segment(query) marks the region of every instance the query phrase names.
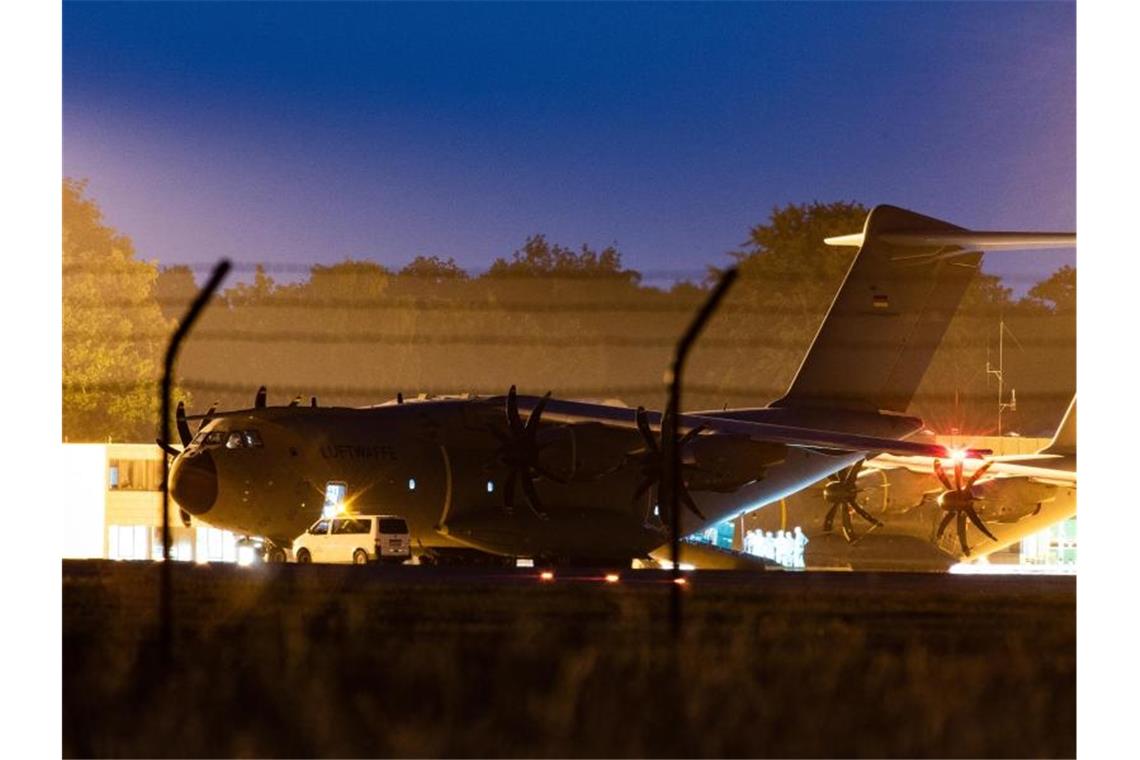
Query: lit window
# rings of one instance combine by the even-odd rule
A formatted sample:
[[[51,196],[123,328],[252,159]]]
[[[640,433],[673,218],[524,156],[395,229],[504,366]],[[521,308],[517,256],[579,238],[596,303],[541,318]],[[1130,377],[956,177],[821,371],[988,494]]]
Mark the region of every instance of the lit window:
[[[409,478],[408,483],[408,491],[415,491],[416,487],[416,480],[413,478]]]
[[[113,490],[119,488],[119,468],[117,464],[109,466],[109,487]]]
[[[487,481],[486,486],[487,493],[493,493],[494,491],[494,485],[493,481],[488,480],[490,481]]]
[[[222,561],[229,562],[236,562],[236,539],[234,535],[231,531],[222,531]]]

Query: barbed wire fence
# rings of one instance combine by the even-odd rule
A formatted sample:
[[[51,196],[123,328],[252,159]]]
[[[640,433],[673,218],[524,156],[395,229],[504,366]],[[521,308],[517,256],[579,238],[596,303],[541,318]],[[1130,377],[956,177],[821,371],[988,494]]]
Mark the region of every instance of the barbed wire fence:
[[[707,294],[706,283],[716,268],[574,272],[464,271],[461,276],[385,270],[378,265],[344,270],[332,265],[243,262],[235,262],[233,272],[309,277],[256,293],[238,284],[215,296],[202,325],[187,344],[186,374],[178,379],[179,388],[196,395],[241,397],[267,382],[285,397],[317,395],[335,401],[378,403],[401,393],[500,395],[510,384],[541,383],[563,397],[654,400],[663,393],[657,378],[665,352],[674,345],[678,329]],[[843,277],[781,272],[752,277],[745,267],[735,294],[722,305],[720,321],[698,345],[699,361],[714,370],[699,374],[688,386],[696,403],[761,405],[782,395]],[[90,292],[63,300],[78,317],[63,334],[64,342],[97,340],[107,345],[152,345],[168,338],[168,325],[93,335],[81,316],[87,310],[131,311],[159,307],[164,313],[181,312],[194,294],[123,298],[108,288],[108,296]],[[938,353],[982,351],[997,339],[988,333],[1003,316],[1058,325],[1057,315],[1029,302],[1008,298],[1006,302],[970,304],[954,314],[950,329],[937,346]],[[1071,351],[1076,337],[1063,324],[1061,328],[1023,331],[1020,351],[1046,353],[1058,362]],[[991,392],[969,372],[968,387],[952,391],[931,387],[919,391],[925,404],[989,404]],[[1042,388],[1018,394],[1023,403],[1064,404],[1072,390]],[[257,355],[263,376],[237,380],[228,368]],[[301,350],[333,358],[314,383],[312,371],[297,372],[306,362]],[[1039,282],[1043,277],[1012,273],[988,284],[1002,288]],[[122,392],[131,384],[110,381],[82,383],[85,392]],[[891,343],[870,333],[851,342],[853,353]],[[578,362],[566,373],[537,372],[537,362]],[[98,277],[107,273],[92,265],[67,265],[64,273]],[[585,371],[587,360],[610,364],[605,379]],[[487,364],[499,363],[502,382],[488,381]],[[452,366],[466,363],[476,369],[468,380]],[[212,262],[180,265],[194,272],[210,270]],[[320,293],[312,286],[315,275],[326,280]],[[425,359],[409,372],[410,355]],[[371,347],[384,356],[368,361]],[[760,362],[751,373],[741,362]],[[665,283],[668,289],[646,286],[648,282]],[[64,392],[79,386],[65,381]]]

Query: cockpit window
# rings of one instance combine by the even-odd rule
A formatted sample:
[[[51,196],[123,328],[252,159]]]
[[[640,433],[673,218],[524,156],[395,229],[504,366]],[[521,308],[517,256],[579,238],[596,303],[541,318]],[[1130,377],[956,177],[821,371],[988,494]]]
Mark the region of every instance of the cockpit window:
[[[202,446],[215,446],[224,444],[227,449],[254,448],[260,448],[264,446],[261,436],[257,430],[213,430],[208,432],[200,432],[193,438],[193,443]]]

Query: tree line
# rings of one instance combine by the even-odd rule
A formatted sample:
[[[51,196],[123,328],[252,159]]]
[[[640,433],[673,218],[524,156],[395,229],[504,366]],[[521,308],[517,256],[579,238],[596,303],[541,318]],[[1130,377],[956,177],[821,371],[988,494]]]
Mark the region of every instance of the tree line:
[[[720,271],[712,265],[701,275],[662,285],[625,266],[617,248],[565,247],[537,234],[478,274],[466,271],[452,259],[419,255],[399,269],[362,259],[312,266],[295,282],[262,265],[218,294],[185,344],[178,365],[178,395],[200,412],[216,402],[222,409],[250,407],[258,385],[269,386],[271,403],[308,402],[315,395],[321,405],[363,405],[420,393],[503,393],[513,383],[523,392],[606,399],[660,408],[664,400],[662,376],[674,342]],[[140,260],[128,236],[107,226],[83,182],[65,179],[63,274],[63,434],[67,440],[153,440],[157,426],[157,386],[166,339],[198,289],[192,269]],[[854,256],[854,249],[825,247],[823,238],[861,229],[869,209],[852,201],[781,206],[749,231],[747,242],[722,262],[740,266],[740,280],[698,344],[690,366],[686,408],[762,405],[780,396],[790,382]],[[1075,386],[1075,269],[1065,266],[1018,298],[995,275],[976,276],[938,351],[910,411],[928,420],[938,431],[988,432],[996,422],[996,387],[985,363],[996,364],[999,323],[1006,325],[1005,386],[1017,388],[1018,410],[1005,415],[1005,428],[1027,435],[1045,432],[1057,422]]]

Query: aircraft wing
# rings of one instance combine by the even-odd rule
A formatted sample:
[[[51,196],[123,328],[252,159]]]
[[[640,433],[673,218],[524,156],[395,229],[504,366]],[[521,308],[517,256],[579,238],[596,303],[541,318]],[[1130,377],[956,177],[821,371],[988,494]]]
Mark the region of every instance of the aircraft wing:
[[[1015,455],[1006,457],[998,456],[991,459],[990,467],[980,483],[1003,478],[1026,478],[1032,481],[1049,485],[1075,485],[1077,480],[1076,471],[1065,468],[1067,463],[1064,457],[1043,455]],[[933,474],[933,465],[930,457],[922,456],[899,456],[889,452],[866,462],[864,472],[871,470],[888,470],[902,468],[921,473]],[[964,475],[968,478],[980,463],[974,465],[967,463],[964,469]]]
[[[915,442],[825,430],[793,427],[703,415],[683,414],[678,417],[678,434],[699,427],[712,432],[745,436],[750,439],[807,448],[839,449],[844,451],[894,454],[903,456],[948,458],[950,450],[943,445]],[[593,422],[616,428],[636,429],[636,409],[589,402],[549,399],[541,416],[543,420],[576,423]],[[519,396],[519,410],[528,413],[534,409],[540,398]],[[647,412],[649,424],[659,428],[662,414],[658,412]],[[979,458],[992,452],[981,449],[971,449],[966,452],[968,457]]]

